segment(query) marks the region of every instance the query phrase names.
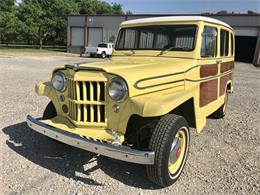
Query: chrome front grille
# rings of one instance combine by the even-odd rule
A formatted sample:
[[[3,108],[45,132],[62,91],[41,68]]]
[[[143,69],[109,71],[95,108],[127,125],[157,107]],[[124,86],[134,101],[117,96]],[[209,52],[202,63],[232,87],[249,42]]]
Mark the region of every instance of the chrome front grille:
[[[69,78],[67,81],[69,105],[69,113],[68,115],[71,120],[78,124],[93,126],[106,126],[106,122],[105,101],[105,95],[106,83],[103,81],[75,81]]]

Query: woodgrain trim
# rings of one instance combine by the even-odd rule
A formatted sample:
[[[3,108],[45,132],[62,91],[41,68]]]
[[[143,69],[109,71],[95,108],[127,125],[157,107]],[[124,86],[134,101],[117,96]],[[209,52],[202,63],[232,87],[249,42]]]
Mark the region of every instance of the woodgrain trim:
[[[220,89],[219,96],[221,96],[225,94],[225,92],[228,81],[232,79],[232,74],[228,74],[220,78]]]
[[[203,82],[200,83],[200,107],[201,107],[205,106],[214,101],[217,100],[218,96],[218,79],[214,79],[209,81]]]
[[[221,64],[220,71],[222,73],[226,72],[233,69],[234,67],[234,61],[230,61],[232,62],[226,62]]]
[[[210,76],[213,76],[218,74],[218,66],[217,64],[214,64],[210,65],[202,65],[200,68],[200,77],[202,78]]]

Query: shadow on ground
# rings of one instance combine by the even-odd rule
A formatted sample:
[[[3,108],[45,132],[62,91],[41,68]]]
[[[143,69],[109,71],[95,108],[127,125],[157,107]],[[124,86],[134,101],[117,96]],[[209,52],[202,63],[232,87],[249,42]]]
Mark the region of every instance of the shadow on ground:
[[[146,176],[145,166],[119,161],[98,155],[79,149],[57,142],[30,129],[25,122],[3,128],[3,132],[10,137],[6,142],[8,147],[32,162],[51,171],[77,181],[81,181],[89,185],[103,185],[103,184],[87,177],[87,176],[93,173],[98,169],[101,169],[104,173],[128,186],[132,186],[144,189],[150,189],[157,188],[150,182],[149,182]],[[94,161],[97,161],[97,165],[88,170],[84,170],[83,166]],[[80,177],[75,174],[78,172],[83,173],[86,177]]]

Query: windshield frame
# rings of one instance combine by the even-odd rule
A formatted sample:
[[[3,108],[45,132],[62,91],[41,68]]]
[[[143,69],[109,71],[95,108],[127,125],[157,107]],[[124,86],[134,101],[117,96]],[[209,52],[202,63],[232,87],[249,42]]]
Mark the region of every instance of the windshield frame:
[[[199,28],[199,26],[200,25],[192,23],[194,24],[172,24],[148,25],[139,26],[125,27],[120,28],[115,45],[115,50],[118,51],[134,51],[132,50],[139,51],[163,51],[168,49],[160,48],[119,48],[120,40],[121,37],[124,30],[129,29],[134,29],[144,27],[150,27],[167,26],[174,26],[178,27],[189,26],[195,27],[195,31],[193,45],[192,49],[188,50],[174,49],[169,50],[169,51],[182,52],[191,52],[195,50],[197,45],[198,34]],[[139,31],[140,32],[141,28]],[[140,35],[139,38],[140,40]]]

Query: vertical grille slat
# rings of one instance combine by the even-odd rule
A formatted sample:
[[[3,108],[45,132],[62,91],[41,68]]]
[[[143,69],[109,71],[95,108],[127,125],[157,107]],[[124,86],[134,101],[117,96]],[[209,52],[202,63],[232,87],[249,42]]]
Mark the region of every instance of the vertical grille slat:
[[[93,105],[90,105],[90,122],[94,122],[94,109]]]
[[[84,109],[83,107],[84,111],[83,118],[83,122],[87,122],[87,105],[84,105]]]
[[[100,110],[100,106],[97,106],[97,122],[100,123],[101,122],[101,118],[100,113],[101,115]]]
[[[97,101],[100,101],[101,97],[100,99],[100,82],[97,82]]]
[[[100,124],[105,125],[106,121],[105,112],[105,82],[97,81],[75,81],[71,79],[68,79],[68,97],[70,100],[68,104],[69,110],[69,118],[74,121],[80,123],[86,124],[87,125],[96,124],[96,125]]]

